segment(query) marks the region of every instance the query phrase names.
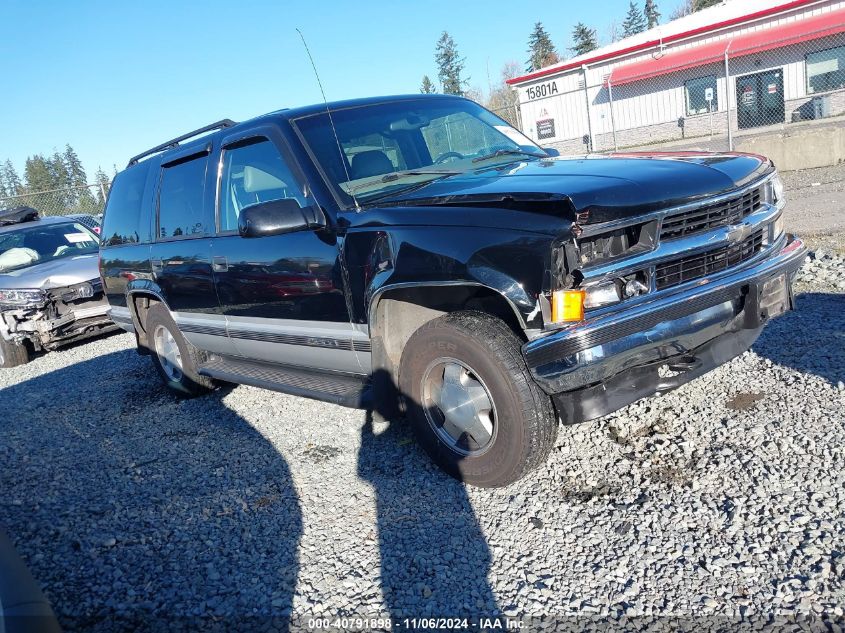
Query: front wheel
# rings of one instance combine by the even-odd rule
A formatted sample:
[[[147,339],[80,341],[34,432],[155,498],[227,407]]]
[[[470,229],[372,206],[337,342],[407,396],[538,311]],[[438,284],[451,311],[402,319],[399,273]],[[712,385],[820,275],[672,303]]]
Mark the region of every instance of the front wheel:
[[[472,485],[484,487],[501,487],[516,481],[545,460],[553,447],[557,432],[557,420],[549,398],[532,379],[522,357],[520,340],[501,320],[481,312],[457,312],[430,321],[413,334],[404,348],[400,368],[399,382],[418,441],[440,467],[453,476]]]

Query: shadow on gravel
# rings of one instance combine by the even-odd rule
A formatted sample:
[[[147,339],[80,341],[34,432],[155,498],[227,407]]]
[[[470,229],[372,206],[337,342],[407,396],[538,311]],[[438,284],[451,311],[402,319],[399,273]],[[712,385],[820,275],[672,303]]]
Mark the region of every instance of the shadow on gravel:
[[[752,347],[753,351],[779,365],[793,368],[801,372],[816,374],[836,386],[839,381],[845,381],[845,294],[808,293],[796,295],[796,309],[773,320],[763,331],[759,339]]]
[[[378,531],[380,548],[382,593],[394,622],[409,617],[469,617],[474,615],[495,616],[501,614],[487,577],[491,564],[491,554],[468,497],[464,484],[443,474],[410,439],[411,431],[407,423],[399,422],[395,407],[379,402],[367,415],[362,431],[358,470],[359,476],[372,484],[376,495]],[[375,435],[374,430],[374,414],[380,419],[390,421],[387,430]],[[405,448],[397,457],[396,446]],[[385,377],[375,376],[374,383]]]
[[[0,390],[0,521],[46,593],[65,630],[163,630],[204,629],[232,630],[231,624],[251,615],[266,622],[273,616],[277,630],[285,630],[298,574],[298,545],[303,528],[299,502],[286,462],[270,443],[222,402],[226,390],[193,400],[178,400],[158,385],[148,360],[129,350],[98,357]]]

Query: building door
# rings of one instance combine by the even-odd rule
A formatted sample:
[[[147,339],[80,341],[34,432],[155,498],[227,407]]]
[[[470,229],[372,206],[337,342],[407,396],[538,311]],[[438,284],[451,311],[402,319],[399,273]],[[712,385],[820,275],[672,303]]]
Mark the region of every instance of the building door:
[[[753,74],[737,77],[736,81],[738,126],[742,129],[784,123],[785,107],[783,91],[783,69],[776,69]]]

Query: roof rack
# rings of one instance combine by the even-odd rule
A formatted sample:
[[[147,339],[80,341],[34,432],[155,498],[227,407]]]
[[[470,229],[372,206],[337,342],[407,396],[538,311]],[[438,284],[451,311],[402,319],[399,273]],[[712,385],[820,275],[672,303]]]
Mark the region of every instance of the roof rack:
[[[230,119],[223,119],[173,139],[144,152],[130,159],[127,167],[131,166],[139,162],[143,158],[178,146],[180,142],[207,132],[230,127],[237,124]]]

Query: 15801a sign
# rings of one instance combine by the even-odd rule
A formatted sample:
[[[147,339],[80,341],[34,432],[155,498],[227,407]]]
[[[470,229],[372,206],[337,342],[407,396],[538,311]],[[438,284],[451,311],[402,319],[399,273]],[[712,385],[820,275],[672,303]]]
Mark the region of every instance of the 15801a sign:
[[[529,100],[537,99],[551,96],[560,92],[555,81],[551,81],[535,86],[531,86],[527,88],[527,93]]]

